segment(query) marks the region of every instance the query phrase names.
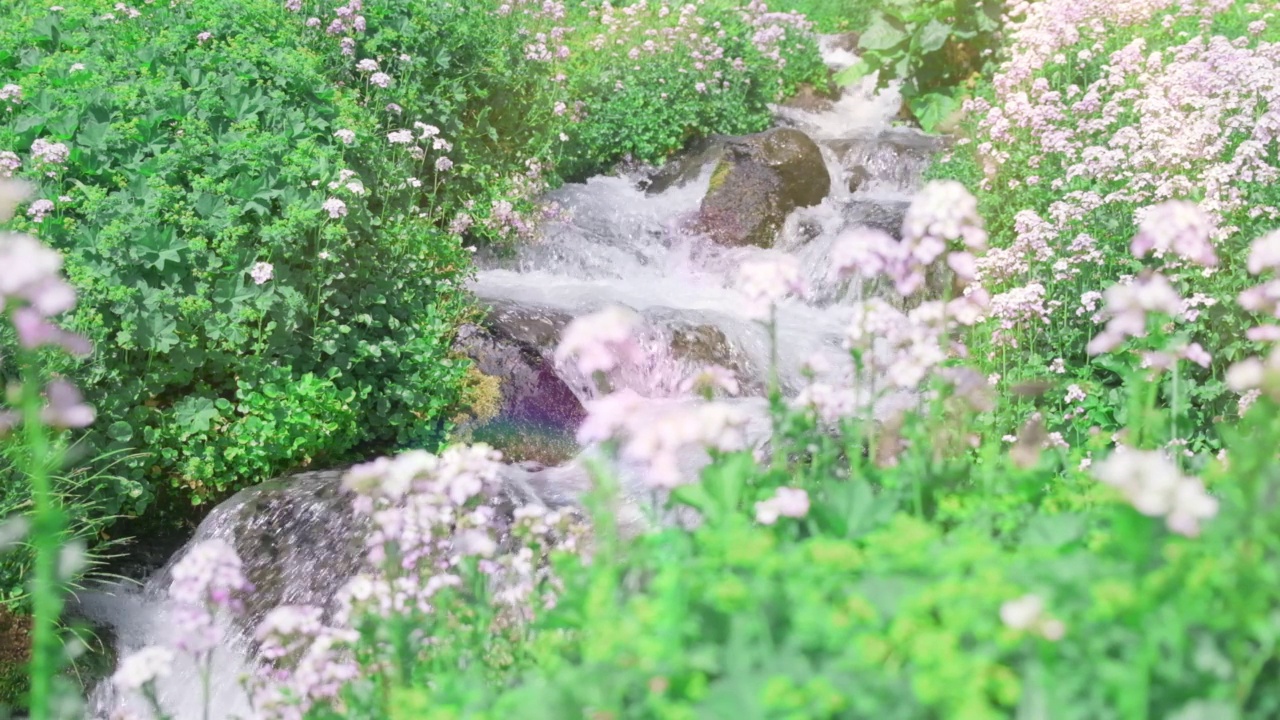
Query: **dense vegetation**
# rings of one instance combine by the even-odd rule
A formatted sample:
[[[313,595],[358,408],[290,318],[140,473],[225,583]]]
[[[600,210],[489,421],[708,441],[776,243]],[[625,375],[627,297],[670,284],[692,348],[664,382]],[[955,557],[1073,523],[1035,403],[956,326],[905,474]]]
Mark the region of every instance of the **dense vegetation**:
[[[772,440],[751,447],[742,409],[718,401],[736,386],[718,370],[704,377],[705,404],[653,409],[617,392],[592,403],[581,439],[601,442],[590,518],[528,510],[499,553],[496,457],[486,446],[398,454],[354,469],[346,483],[378,530],[367,573],[349,585],[336,618],[307,607],[279,607],[257,630],[264,671],[249,683],[260,717],[451,718],[1081,718],[1275,718],[1280,712],[1275,670],[1280,666],[1280,517],[1276,503],[1280,406],[1278,201],[1280,38],[1273,5],[1223,0],[1046,0],[980,8],[1003,17],[999,28],[954,14],[977,3],[851,5],[843,25],[834,4],[812,1],[826,28],[862,30],[867,60],[942,79],[921,94],[970,95],[958,140],[908,211],[900,243],[875,229],[849,232],[827,260],[840,278],[883,278],[911,303],[867,299],[847,329],[848,367],[819,368],[798,398],[771,397]],[[688,66],[624,61],[649,49],[623,43],[589,63],[570,45],[560,81],[553,38],[573,36],[590,48],[592,21],[634,40],[635,22],[686,26],[676,6],[501,6],[483,17],[441,3],[439,25],[407,3],[399,14],[367,9],[361,42],[383,38],[361,92],[339,39],[318,34],[297,51],[351,108],[354,150],[316,133],[369,188],[382,188],[440,155],[384,145],[381,134],[437,118],[415,84],[372,79],[402,53],[418,59],[430,27],[490,48],[499,26],[522,40],[507,57],[504,91],[463,85],[452,108],[470,124],[434,123],[440,135],[487,158],[465,162],[412,214],[410,192],[382,215],[382,191],[348,195],[342,236],[459,259],[440,283],[466,277],[464,243],[521,234],[526,219],[502,225],[484,211],[530,200],[554,167],[580,174],[626,154],[653,159],[694,133],[759,125],[765,99],[819,72],[794,18],[708,4],[686,11],[737,36],[758,88],[731,102],[701,101],[706,49],[689,50]],[[700,517],[695,529],[669,527],[619,538],[612,513],[613,459],[651,464],[656,486],[681,450],[702,446],[712,455],[698,482],[650,489]],[[231,547],[213,541],[189,555],[173,594],[200,628],[249,591]],[[560,349],[602,380],[631,357],[631,315],[615,309],[571,324]],[[83,299],[68,324],[98,339],[91,263],[54,203],[41,222],[19,221],[67,254],[67,268]],[[785,256],[741,266],[743,296],[772,324],[771,306],[804,292],[798,260]],[[181,650],[209,661],[203,634],[183,648],[150,647],[122,664],[114,682],[143,696]],[[247,290],[273,290],[297,254],[237,256],[234,272]],[[434,289],[426,297],[439,363],[447,358],[448,327],[466,314],[465,299]],[[254,219],[227,247],[258,249],[291,212],[274,199]],[[993,52],[957,74],[945,46],[979,37]],[[211,16],[187,29],[197,54],[235,31]],[[524,126],[514,155],[495,109],[509,106],[546,124]],[[27,450],[38,454],[40,403],[27,367]],[[376,126],[382,90],[404,88],[402,119]],[[940,297],[922,296],[925,276],[945,264],[953,282]],[[48,392],[54,426],[84,421]],[[36,512],[36,545],[57,550],[57,539]],[[95,385],[93,366],[52,365]],[[466,240],[448,229],[464,211],[472,223]],[[432,432],[445,431],[453,402],[439,406]],[[104,219],[123,183],[83,223]],[[462,364],[450,366],[457,399],[464,398]],[[351,316],[346,306],[326,299],[338,323]],[[256,282],[255,263],[272,263],[271,278]],[[766,37],[798,38],[787,47],[762,45]],[[592,109],[572,123],[575,96]],[[146,10],[174,19],[198,9]],[[113,266],[157,273],[142,260]],[[99,409],[99,432],[117,420]],[[314,373],[324,388],[346,381]],[[870,404],[889,409],[870,422]]]
[[[50,354],[48,373],[74,377],[101,420],[76,438],[75,459],[91,468],[59,482],[78,534],[95,536],[114,518],[209,502],[288,469],[363,457],[381,448],[436,447],[468,404],[474,376],[452,349],[452,331],[474,311],[462,290],[476,243],[507,243],[530,236],[542,214],[532,199],[560,178],[594,172],[626,157],[654,162],[699,134],[757,131],[768,122],[767,103],[826,72],[795,17],[765,17],[761,9],[605,10],[561,3],[350,2],[345,4],[266,0],[122,4],[80,1],[61,8],[23,0],[0,7],[0,172],[37,183],[36,193],[11,224],[62,251],[80,304],[66,322],[95,347],[88,361]],[[19,446],[9,443],[0,505],[7,513],[28,503]],[[0,587],[10,598],[21,593],[22,556],[12,556]]]

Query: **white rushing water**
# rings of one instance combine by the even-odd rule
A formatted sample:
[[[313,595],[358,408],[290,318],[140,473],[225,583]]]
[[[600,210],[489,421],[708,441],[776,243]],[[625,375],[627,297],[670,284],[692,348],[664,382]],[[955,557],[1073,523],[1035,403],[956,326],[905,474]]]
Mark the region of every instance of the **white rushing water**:
[[[694,361],[670,352],[676,328],[702,334],[718,359],[733,365],[752,396],[738,401],[755,417],[749,433],[757,443],[768,439],[767,413],[762,393],[771,347],[765,328],[744,312],[743,301],[732,285],[742,262],[781,251],[796,255],[805,270],[812,291],[808,300],[787,302],[778,311],[778,363],[783,390],[794,392],[801,382],[800,366],[817,353],[841,354],[839,342],[857,292],[827,280],[828,252],[840,232],[863,223],[894,227],[937,143],[920,133],[889,128],[901,101],[895,92],[874,93],[872,78],[846,90],[829,108],[818,112],[776,107],[777,124],[802,130],[820,144],[831,180],[831,193],[821,204],[793,212],[773,249],[722,247],[688,228],[709,183],[712,166],[705,166],[686,184],[647,194],[641,176],[600,176],[561,188],[550,197],[570,212],[567,220],[544,227],[541,239],[519,248],[511,259],[483,259],[472,289],[482,303],[547,311],[562,318],[580,316],[617,303],[639,312],[647,323],[644,341],[651,360],[617,381],[658,403],[676,402],[678,383],[697,367]],[[324,602],[316,593],[334,592],[349,575],[356,550],[334,547],[325,537],[357,534],[352,519],[334,504],[332,479],[244,492],[213,511],[194,538],[224,537],[249,523],[261,534],[291,538],[282,552],[275,548],[268,558],[246,558],[246,563],[268,564],[280,596],[290,602]],[[102,627],[112,627],[122,654],[172,638],[173,625],[166,620],[164,571],[142,589],[115,585],[80,594],[78,611]],[[210,680],[212,719],[251,717],[239,677],[250,671],[247,641],[233,638],[216,655]],[[581,466],[571,463],[546,469],[511,467],[511,482],[527,484],[538,501],[553,504],[573,495],[585,483]],[[175,720],[203,718],[202,677],[189,663],[158,684],[160,700]],[[140,709],[101,686],[90,699],[90,717],[105,718]],[[583,401],[595,391],[572,367],[557,366],[556,371]],[[857,60],[828,37],[821,42],[828,63],[838,69]],[[850,173],[862,173],[856,191],[849,188]]]

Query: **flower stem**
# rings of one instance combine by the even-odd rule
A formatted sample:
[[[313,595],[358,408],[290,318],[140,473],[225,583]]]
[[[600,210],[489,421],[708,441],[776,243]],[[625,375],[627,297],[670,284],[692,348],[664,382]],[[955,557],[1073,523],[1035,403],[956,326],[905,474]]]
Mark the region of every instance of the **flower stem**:
[[[23,420],[28,457],[27,475],[30,479],[34,510],[33,527],[33,542],[36,552],[32,590],[33,622],[31,659],[30,720],[48,720],[52,707],[53,681],[58,669],[59,641],[57,637],[57,626],[62,604],[58,586],[57,568],[62,517],[55,505],[49,470],[51,462],[50,443],[40,417],[43,403],[40,393],[40,384],[33,351],[26,351],[22,358],[23,389],[22,394]]]

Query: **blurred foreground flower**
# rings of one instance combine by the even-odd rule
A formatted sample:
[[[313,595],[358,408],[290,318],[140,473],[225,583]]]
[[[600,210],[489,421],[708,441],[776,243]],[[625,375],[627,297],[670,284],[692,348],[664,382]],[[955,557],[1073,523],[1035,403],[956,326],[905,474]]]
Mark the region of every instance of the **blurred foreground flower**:
[[[575,361],[580,371],[589,376],[597,372],[608,372],[623,363],[637,360],[640,356],[640,349],[634,335],[639,323],[639,317],[634,311],[618,306],[611,306],[596,313],[576,318],[564,329],[559,346],[555,349],[555,358],[557,362]]]
[[[1029,594],[1017,599],[1005,602],[1000,609],[1001,620],[1009,628],[1021,631],[1031,631],[1051,641],[1060,640],[1065,634],[1065,626],[1061,621],[1046,614],[1043,598],[1034,594]]]
[[[780,517],[801,518],[808,514],[810,507],[810,500],[805,490],[796,488],[778,487],[774,497],[755,503],[757,521],[766,525],[773,525]]]
[[[1216,516],[1218,509],[1218,501],[1209,495],[1199,479],[1183,475],[1175,463],[1164,453],[1157,451],[1145,451],[1119,446],[1110,456],[1095,466],[1095,476],[1102,482],[1118,489],[1136,510],[1150,517],[1164,517],[1169,531],[1193,538],[1199,534],[1201,522]]]

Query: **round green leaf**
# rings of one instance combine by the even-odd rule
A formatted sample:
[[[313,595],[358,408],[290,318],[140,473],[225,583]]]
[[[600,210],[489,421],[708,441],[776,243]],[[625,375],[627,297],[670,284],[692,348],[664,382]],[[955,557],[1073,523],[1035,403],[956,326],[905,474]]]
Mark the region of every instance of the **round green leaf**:
[[[129,423],[122,421],[116,421],[109,426],[107,430],[108,436],[113,440],[119,442],[128,442],[133,437],[133,430]]]

